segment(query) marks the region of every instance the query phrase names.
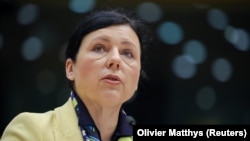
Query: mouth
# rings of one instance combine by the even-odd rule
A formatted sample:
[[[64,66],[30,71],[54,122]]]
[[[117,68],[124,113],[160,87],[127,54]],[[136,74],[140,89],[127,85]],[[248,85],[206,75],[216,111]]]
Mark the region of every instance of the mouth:
[[[110,74],[111,75],[105,75],[107,76],[103,77],[103,80],[106,80],[104,81],[110,84],[116,85],[121,83],[121,80],[119,76]]]

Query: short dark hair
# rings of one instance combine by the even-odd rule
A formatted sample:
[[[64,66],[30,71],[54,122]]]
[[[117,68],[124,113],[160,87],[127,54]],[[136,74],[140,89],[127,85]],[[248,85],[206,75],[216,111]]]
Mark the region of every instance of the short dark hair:
[[[75,61],[77,53],[78,53],[81,42],[84,37],[91,32],[103,28],[115,25],[128,25],[134,30],[138,37],[140,43],[141,55],[140,60],[141,58],[141,73],[140,78],[144,78],[145,76],[144,68],[145,60],[145,50],[149,45],[151,40],[150,29],[143,20],[138,17],[135,12],[127,10],[121,8],[111,9],[113,8],[108,8],[104,10],[98,10],[93,12],[82,20],[78,26],[75,29],[69,39],[67,48],[66,49],[66,59],[70,58],[74,61]],[[71,89],[74,89],[72,80],[67,80],[69,81],[69,85]]]

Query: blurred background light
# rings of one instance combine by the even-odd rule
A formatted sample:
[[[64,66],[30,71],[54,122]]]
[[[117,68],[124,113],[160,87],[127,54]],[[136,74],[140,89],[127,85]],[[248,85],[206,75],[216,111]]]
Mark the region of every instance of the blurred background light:
[[[250,41],[249,41],[250,39],[249,34],[246,30],[239,28],[235,28],[231,26],[228,26],[225,31],[224,34],[226,39],[229,43],[233,44],[233,45],[237,50],[242,51],[248,51],[250,48]]]
[[[196,71],[196,69],[197,69],[193,59],[189,56],[185,55],[180,55],[175,57],[172,63],[172,69],[174,74],[178,77],[183,79],[187,79],[191,78],[195,75]]]
[[[211,109],[214,105],[216,101],[216,96],[215,92],[213,88],[209,86],[203,86],[205,87],[200,88],[197,93],[196,98],[196,102],[199,108],[202,110],[206,111]]]
[[[236,44],[236,43],[239,39],[239,35],[237,31],[234,27],[230,26],[227,26],[224,33],[225,38],[228,42],[232,44]]]
[[[38,19],[39,11],[39,7],[37,5],[33,4],[27,4],[23,6],[18,10],[17,17],[17,22],[22,25],[28,25],[33,23],[37,20],[35,19]]]
[[[205,59],[207,55],[206,49],[204,45],[204,44],[197,40],[191,40],[185,43],[183,51],[185,55],[187,55],[191,57],[192,57],[193,60],[195,64],[199,64],[203,62],[204,62]]]
[[[208,9],[207,15],[207,19],[210,26],[215,29],[220,30],[224,30],[229,23],[228,24],[228,20],[227,16],[222,10],[218,9],[210,9],[209,11]]]
[[[249,40],[250,39],[249,35],[247,31],[243,29],[239,29],[239,27],[236,31],[236,34],[238,34],[238,37],[235,43],[234,42],[234,47],[239,50],[242,51],[248,51],[250,47]]]
[[[69,6],[70,10],[76,13],[86,13],[90,11],[90,10],[94,8],[95,4],[95,0],[70,0]]]
[[[39,38],[33,36],[28,38],[27,38],[22,45],[22,52],[21,50],[22,56],[23,58],[28,61],[33,61],[39,58],[42,54],[44,49],[43,44]]]
[[[152,2],[145,2],[140,4],[139,4],[137,8],[137,12],[139,16],[147,22],[151,23],[159,21],[162,17],[162,11],[160,7],[156,4]]]
[[[233,70],[231,63],[227,60],[223,58],[221,58],[214,60],[214,61],[212,65],[212,74],[217,81],[221,82],[225,82],[229,80],[232,76],[233,71],[232,68]]]
[[[168,21],[163,23],[158,27],[157,31],[158,35],[162,42],[163,41],[165,43],[173,45],[178,43],[182,40],[184,35],[183,36],[183,31],[181,27],[176,23],[171,21]]]

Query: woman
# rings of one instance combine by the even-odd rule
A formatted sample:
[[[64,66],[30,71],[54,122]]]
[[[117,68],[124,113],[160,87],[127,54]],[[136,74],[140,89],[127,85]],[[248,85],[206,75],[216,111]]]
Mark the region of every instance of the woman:
[[[118,10],[106,10],[93,13],[84,19],[74,31],[68,43],[66,54],[65,68],[66,72],[66,76],[69,81],[69,85],[72,91],[68,100],[63,106],[54,109],[45,113],[22,113],[15,117],[6,128],[2,136],[1,141],[59,141],[102,140],[100,141],[132,140],[132,125],[128,122],[126,113],[122,110],[122,105],[132,97],[137,89],[142,74],[143,55],[144,49],[149,40],[146,26],[140,20]]]

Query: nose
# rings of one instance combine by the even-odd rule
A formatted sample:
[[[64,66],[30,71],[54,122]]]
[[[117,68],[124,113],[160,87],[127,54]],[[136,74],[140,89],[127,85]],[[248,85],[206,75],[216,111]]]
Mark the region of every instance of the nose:
[[[109,53],[107,61],[107,66],[109,69],[116,70],[120,69],[120,65],[121,61],[120,54],[118,49],[113,49],[109,51]]]

